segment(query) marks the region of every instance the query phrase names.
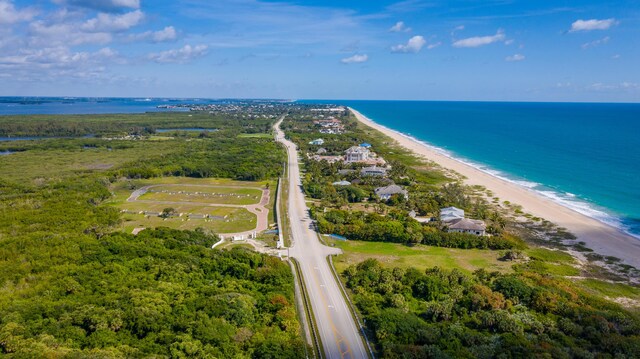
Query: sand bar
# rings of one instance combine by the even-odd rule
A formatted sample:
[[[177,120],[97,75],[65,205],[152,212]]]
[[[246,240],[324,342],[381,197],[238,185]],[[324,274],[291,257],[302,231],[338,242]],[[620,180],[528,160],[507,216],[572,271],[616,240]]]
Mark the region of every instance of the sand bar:
[[[546,219],[561,227],[566,228],[597,253],[607,256],[612,256],[622,259],[624,263],[640,268],[640,240],[622,232],[616,228],[605,224],[545,198],[531,190],[506,181],[481,171],[469,165],[440,153],[436,150],[408,137],[374,122],[355,110],[350,108],[359,121],[387,135],[409,150],[448,169],[452,170],[466,177],[465,183],[471,185],[480,185],[492,191],[494,195],[504,201],[508,201],[522,206],[524,211],[538,217]]]

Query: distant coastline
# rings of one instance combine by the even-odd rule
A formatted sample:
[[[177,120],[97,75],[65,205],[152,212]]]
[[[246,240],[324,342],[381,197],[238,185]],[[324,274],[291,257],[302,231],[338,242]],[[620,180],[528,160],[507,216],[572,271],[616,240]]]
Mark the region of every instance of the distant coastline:
[[[447,169],[452,170],[466,177],[465,182],[472,185],[480,185],[490,190],[503,201],[507,200],[522,206],[524,210],[538,217],[544,218],[560,226],[568,229],[589,247],[601,254],[618,257],[627,263],[640,268],[640,240],[633,236],[607,223],[584,214],[534,190],[528,185],[517,183],[492,171],[483,169],[473,163],[453,157],[449,152],[408,135],[379,124],[368,118],[353,108],[348,107],[360,122],[381,132],[398,142],[399,144],[418,155],[436,163]]]

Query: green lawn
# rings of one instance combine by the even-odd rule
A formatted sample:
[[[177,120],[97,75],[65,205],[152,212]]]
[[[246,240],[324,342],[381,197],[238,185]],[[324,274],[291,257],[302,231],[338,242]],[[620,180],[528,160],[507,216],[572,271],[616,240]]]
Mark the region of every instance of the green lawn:
[[[167,194],[161,193],[151,193],[140,198],[169,201],[188,201],[193,203],[174,204],[137,202],[126,202],[132,192],[131,186],[138,188],[149,185],[162,185],[154,188],[166,189],[174,191],[183,190],[212,193],[217,192],[250,194],[253,198],[250,203],[258,203],[255,197],[261,198],[261,190],[256,188],[262,188],[269,182],[250,182],[211,178],[203,179],[180,177],[166,177],[147,180],[141,180],[121,181],[114,184],[112,189],[113,197],[107,203],[120,209],[136,212],[145,211],[161,213],[167,207],[174,208],[178,213],[189,214],[207,214],[213,216],[225,217],[222,219],[187,219],[186,215],[176,218],[163,219],[156,216],[146,217],[140,214],[123,213],[123,223],[121,227],[123,231],[129,232],[138,227],[153,227],[164,226],[179,229],[194,229],[200,227],[222,234],[248,231],[254,229],[257,223],[257,216],[243,208],[215,206],[224,202],[219,200],[198,201],[192,196],[179,195],[174,198],[159,196]],[[199,187],[201,186],[220,186],[218,187]],[[248,202],[246,196],[243,201]],[[232,186],[237,188],[224,187]]]
[[[245,209],[241,208],[211,208],[209,214],[216,215],[226,215],[226,219],[189,219],[185,216],[165,219],[155,216],[146,216],[139,214],[122,214],[123,222],[120,228],[124,231],[129,233],[135,228],[143,227],[147,228],[166,227],[185,230],[188,229],[195,229],[200,227],[211,230],[215,233],[234,233],[248,231],[254,229],[257,223],[257,217]],[[205,211],[192,212],[195,213],[204,213]],[[177,207],[176,210],[181,211]],[[154,211],[155,209],[148,209]]]
[[[262,194],[262,190],[250,188],[212,187],[204,186],[182,185],[169,185],[165,186],[155,186],[150,188],[148,192],[138,198],[142,200],[173,202],[192,202],[214,204],[223,204],[244,205],[259,204]]]
[[[448,269],[457,268],[467,272],[471,272],[477,269],[482,268],[503,272],[512,271],[510,262],[502,262],[497,259],[499,255],[498,251],[471,249],[455,249],[418,245],[411,247],[400,244],[381,242],[341,241],[331,239],[327,237],[323,237],[329,244],[341,248],[344,254],[334,259],[335,268],[340,272],[350,265],[355,264],[369,258],[377,259],[386,266],[393,267],[415,267],[421,270],[436,266]]]
[[[587,279],[583,280],[580,280],[573,282],[588,291],[594,294],[598,294],[612,298],[625,297],[640,300],[640,288],[621,283],[611,283],[594,279]]]

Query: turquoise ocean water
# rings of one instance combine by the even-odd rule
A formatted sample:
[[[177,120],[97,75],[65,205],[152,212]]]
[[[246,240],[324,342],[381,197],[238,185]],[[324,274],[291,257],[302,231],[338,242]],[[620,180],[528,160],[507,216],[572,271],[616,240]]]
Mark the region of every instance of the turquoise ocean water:
[[[619,228],[640,238],[640,104],[550,103],[452,102],[399,101],[300,101],[304,103],[333,103],[353,107],[377,123],[408,135],[435,147],[453,157],[471,164],[485,171],[531,189],[568,207]],[[0,97],[0,115],[16,114],[125,113],[160,111],[158,105],[225,103],[234,100],[139,98],[58,98]]]
[[[640,238],[640,104],[562,103],[440,102],[375,101],[331,101],[352,107],[379,124],[415,138],[439,149],[454,157],[492,174],[516,183],[586,215],[607,223]]]

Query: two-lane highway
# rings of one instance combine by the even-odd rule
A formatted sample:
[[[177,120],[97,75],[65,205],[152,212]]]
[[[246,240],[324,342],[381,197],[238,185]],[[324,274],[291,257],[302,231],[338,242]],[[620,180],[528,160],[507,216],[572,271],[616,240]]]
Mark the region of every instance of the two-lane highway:
[[[280,119],[275,125],[276,139],[285,145],[288,155],[289,190],[288,207],[291,227],[292,243],[289,254],[299,262],[300,268],[322,343],[325,356],[332,359],[336,358],[368,358],[365,346],[360,335],[359,327],[355,322],[326,259],[328,255],[341,253],[339,249],[324,246],[320,243],[304,199],[298,161],[298,153],[295,144],[285,138],[279,126],[284,119]]]

